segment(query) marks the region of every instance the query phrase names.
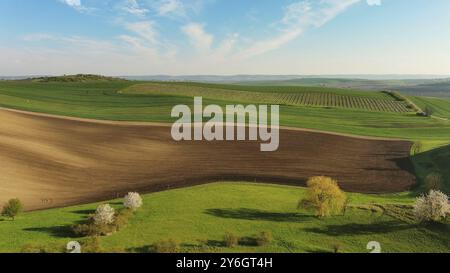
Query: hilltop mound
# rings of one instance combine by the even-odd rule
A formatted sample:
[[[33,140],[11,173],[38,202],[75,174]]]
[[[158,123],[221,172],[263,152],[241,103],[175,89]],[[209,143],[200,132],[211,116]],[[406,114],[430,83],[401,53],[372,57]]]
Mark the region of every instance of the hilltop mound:
[[[50,77],[42,77],[29,79],[34,82],[94,82],[102,81],[100,82],[122,81],[126,81],[123,79],[98,75],[88,74],[79,74],[75,75],[69,75]]]

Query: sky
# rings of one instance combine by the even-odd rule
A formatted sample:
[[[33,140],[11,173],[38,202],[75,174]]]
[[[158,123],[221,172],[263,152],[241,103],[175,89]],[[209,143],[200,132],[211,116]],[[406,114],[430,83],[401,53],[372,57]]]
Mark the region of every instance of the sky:
[[[109,75],[200,75],[272,74],[307,75],[368,74],[427,74],[450,75],[450,1],[446,0],[38,0],[1,0],[0,5],[0,76],[36,75],[55,75],[85,73]]]

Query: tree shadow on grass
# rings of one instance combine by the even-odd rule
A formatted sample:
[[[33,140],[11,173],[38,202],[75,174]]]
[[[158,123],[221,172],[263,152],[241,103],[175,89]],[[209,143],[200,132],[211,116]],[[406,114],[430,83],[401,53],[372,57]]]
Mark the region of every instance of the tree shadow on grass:
[[[210,247],[214,247],[218,248],[221,247],[225,247],[225,243],[224,241],[216,240],[207,240],[205,244],[206,246]]]
[[[450,225],[447,223],[427,223],[429,224],[424,224],[418,225],[418,228],[424,232],[427,232],[427,235],[433,237],[435,241],[439,241],[448,246],[450,246],[450,235],[449,237],[450,231]]]
[[[76,238],[76,237],[72,230],[71,226],[55,226],[53,227],[48,227],[30,228],[26,228],[22,230],[27,231],[45,233],[53,237],[66,238]]]
[[[126,251],[130,253],[151,253],[152,251],[152,246],[141,246],[139,247],[127,248]]]
[[[249,220],[259,220],[279,222],[304,222],[309,219],[314,218],[314,216],[310,215],[306,215],[298,213],[288,213],[270,212],[254,209],[241,208],[239,209],[209,209],[205,210],[205,213],[214,216],[223,218],[227,218]]]
[[[333,236],[344,235],[366,235],[386,233],[405,230],[412,229],[416,227],[413,225],[396,221],[386,221],[384,222],[368,224],[353,224],[355,223],[340,225],[330,225],[323,228],[307,228],[303,231]]]
[[[89,209],[85,210],[81,210],[71,211],[71,213],[83,215],[86,215],[87,216],[95,214],[95,210]]]

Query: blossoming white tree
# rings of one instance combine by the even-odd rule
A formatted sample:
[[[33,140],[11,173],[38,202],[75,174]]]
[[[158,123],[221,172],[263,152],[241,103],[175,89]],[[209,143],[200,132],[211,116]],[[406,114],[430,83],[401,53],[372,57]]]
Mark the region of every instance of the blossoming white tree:
[[[114,222],[115,216],[115,210],[108,204],[103,204],[98,207],[94,216],[93,217],[94,223],[98,225],[112,224]]]
[[[132,210],[136,210],[142,206],[143,204],[143,202],[141,196],[140,197],[139,193],[133,192],[129,192],[124,198],[124,203],[123,203],[126,208],[128,208]]]
[[[442,192],[438,191],[431,190],[428,195],[422,196],[416,199],[416,203],[414,207],[414,214],[416,218],[419,222],[437,222],[442,220],[446,218],[449,213],[450,215],[450,206],[448,196]]]

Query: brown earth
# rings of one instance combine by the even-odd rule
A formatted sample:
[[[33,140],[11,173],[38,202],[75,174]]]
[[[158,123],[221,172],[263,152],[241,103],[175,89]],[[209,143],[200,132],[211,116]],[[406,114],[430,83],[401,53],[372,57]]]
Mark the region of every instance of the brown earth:
[[[171,139],[169,125],[90,121],[78,119],[55,117],[0,109],[0,204],[11,198],[20,198],[30,210],[58,207],[117,198],[129,191],[151,192],[222,180],[239,180],[280,183],[294,185],[304,185],[308,176],[325,175],[338,179],[340,186],[347,191],[369,193],[381,193],[405,191],[416,183],[409,157],[411,142],[345,136],[298,130],[282,129],[280,133],[280,147],[277,152],[261,153],[259,142],[176,142]]]

